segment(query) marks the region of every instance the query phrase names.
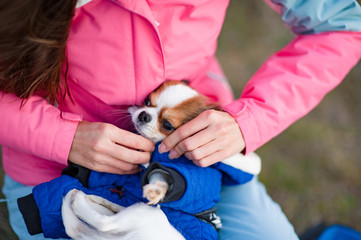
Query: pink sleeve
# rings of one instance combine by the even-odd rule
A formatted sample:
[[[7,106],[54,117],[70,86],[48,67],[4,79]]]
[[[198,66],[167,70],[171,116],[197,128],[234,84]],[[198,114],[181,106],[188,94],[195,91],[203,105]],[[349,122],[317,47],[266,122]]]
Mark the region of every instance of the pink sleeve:
[[[21,100],[12,94],[4,94],[0,91],[0,145],[5,146],[37,156],[41,158],[47,159],[61,163],[66,165],[68,156],[74,135],[79,122],[81,120],[81,116],[70,113],[66,113],[49,104],[42,97],[36,96],[31,97],[24,106],[20,109]]]
[[[282,50],[271,56],[249,81],[239,99],[224,108],[235,118],[241,128],[246,144],[246,153],[252,152],[277,135],[298,119],[306,114],[316,106],[329,91],[336,87],[359,60],[361,55],[361,32],[330,32],[326,33],[299,36]]]

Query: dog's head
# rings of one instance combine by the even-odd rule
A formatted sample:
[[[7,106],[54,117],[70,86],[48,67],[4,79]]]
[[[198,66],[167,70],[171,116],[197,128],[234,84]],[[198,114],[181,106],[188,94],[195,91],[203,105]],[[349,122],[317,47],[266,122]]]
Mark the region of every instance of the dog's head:
[[[209,103],[208,99],[189,86],[186,81],[166,81],[150,94],[145,100],[143,106],[137,107],[130,107],[128,110],[132,117],[132,120],[137,130],[140,134],[156,143],[162,140],[169,135],[179,127],[197,116],[202,112],[209,109],[218,109],[218,107],[214,104]]]

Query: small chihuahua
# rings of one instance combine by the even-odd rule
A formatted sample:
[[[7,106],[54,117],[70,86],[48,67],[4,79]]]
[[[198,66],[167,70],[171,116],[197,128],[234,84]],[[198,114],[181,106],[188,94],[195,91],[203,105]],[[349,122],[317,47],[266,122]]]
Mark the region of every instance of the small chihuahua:
[[[210,103],[206,97],[198,93],[197,91],[190,87],[187,81],[166,81],[150,94],[144,101],[144,106],[138,107],[130,107],[128,110],[132,117],[132,120],[138,132],[143,136],[151,140],[155,143],[162,141],[167,136],[174,132],[177,128],[198,116],[201,112],[211,109],[220,109],[216,104]],[[149,183],[143,187],[143,196],[149,201],[148,204],[153,205],[157,204],[163,200],[170,186],[169,179],[163,172],[158,172],[151,175],[148,179]],[[261,164],[259,157],[254,157],[253,153],[246,157],[239,153],[221,162],[256,175],[260,172]]]
[[[72,190],[63,198],[62,211],[63,221],[67,234],[75,240],[113,240],[117,239],[132,240],[140,239],[153,240],[171,239],[176,240],[184,240],[183,235],[173,226],[169,222],[163,211],[158,207],[149,206],[161,203],[171,185],[169,178],[163,171],[156,171],[148,176],[148,184],[143,186],[143,195],[148,200],[148,204],[140,202],[125,208],[98,196],[85,194],[78,190]],[[141,107],[130,107],[128,110],[132,117],[132,121],[140,134],[156,143],[162,140],[182,125],[196,117],[202,112],[209,109],[218,109],[217,105],[209,103],[206,97],[201,95],[184,81],[167,81],[150,94]],[[235,168],[256,175],[260,172],[261,166],[260,158],[254,152],[245,156],[239,153],[221,162]]]

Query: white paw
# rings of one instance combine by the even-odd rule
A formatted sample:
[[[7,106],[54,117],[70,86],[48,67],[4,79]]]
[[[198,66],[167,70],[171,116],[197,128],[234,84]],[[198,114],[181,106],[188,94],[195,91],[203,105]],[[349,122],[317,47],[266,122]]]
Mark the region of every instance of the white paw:
[[[146,204],[151,205],[155,205],[162,201],[164,198],[167,192],[168,185],[162,181],[157,181],[153,183],[143,186],[143,197],[147,199],[149,202]]]

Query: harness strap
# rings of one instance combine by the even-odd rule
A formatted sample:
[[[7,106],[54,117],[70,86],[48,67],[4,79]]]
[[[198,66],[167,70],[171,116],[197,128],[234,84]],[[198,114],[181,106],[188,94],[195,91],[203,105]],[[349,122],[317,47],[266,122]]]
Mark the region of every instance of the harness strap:
[[[199,213],[196,214],[192,214],[200,220],[206,222],[210,224],[218,231],[222,228],[222,223],[220,218],[217,214],[216,216],[216,207],[209,209]]]

